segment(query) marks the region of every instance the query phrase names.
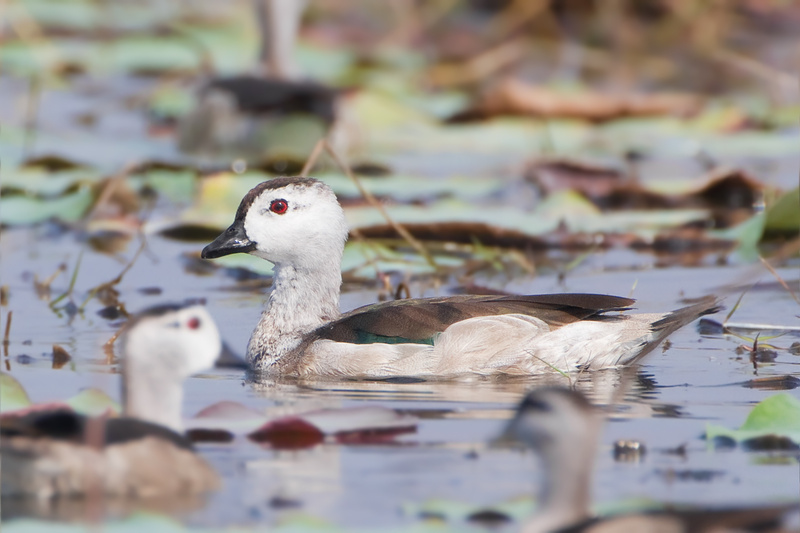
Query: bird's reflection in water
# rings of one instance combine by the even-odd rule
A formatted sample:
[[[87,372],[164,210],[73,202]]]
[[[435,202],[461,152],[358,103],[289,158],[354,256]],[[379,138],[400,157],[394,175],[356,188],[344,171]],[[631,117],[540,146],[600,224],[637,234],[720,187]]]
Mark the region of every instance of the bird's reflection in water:
[[[59,497],[48,499],[29,497],[12,497],[4,496],[0,502],[0,513],[4,521],[20,518],[34,518],[43,520],[69,523],[103,521],[124,518],[134,513],[143,512],[162,515],[179,516],[203,509],[209,500],[209,496],[187,495],[140,499],[114,497]]]
[[[340,407],[358,402],[379,402],[383,405],[411,412],[424,419],[451,418],[456,410],[458,418],[509,418],[517,402],[527,393],[536,388],[550,386],[568,386],[585,394],[593,403],[604,407],[617,418],[681,417],[680,406],[658,402],[659,390],[654,375],[632,368],[623,368],[563,375],[556,372],[528,377],[510,377],[498,376],[487,378],[471,376],[460,380],[425,380],[413,378],[397,378],[371,381],[361,380],[334,381],[330,380],[262,379],[251,373],[247,379],[248,385],[258,396],[275,401],[274,414],[286,415],[316,409]]]

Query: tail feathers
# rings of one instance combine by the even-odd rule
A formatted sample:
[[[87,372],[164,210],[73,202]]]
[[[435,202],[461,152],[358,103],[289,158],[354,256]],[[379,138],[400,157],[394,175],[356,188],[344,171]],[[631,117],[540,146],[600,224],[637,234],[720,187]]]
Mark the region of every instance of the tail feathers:
[[[654,349],[665,339],[670,335],[687,324],[702,316],[715,313],[722,309],[720,304],[721,300],[717,297],[712,295],[708,295],[698,299],[691,305],[672,311],[652,324],[652,329],[655,337],[643,347],[642,351],[638,353],[634,359],[630,360],[627,364],[633,364]]]

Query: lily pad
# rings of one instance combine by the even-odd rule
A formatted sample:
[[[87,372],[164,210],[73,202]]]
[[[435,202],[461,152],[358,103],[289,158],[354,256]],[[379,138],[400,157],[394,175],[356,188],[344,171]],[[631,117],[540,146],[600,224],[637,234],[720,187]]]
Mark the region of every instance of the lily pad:
[[[0,413],[3,413],[29,407],[32,403],[27,393],[20,383],[12,376],[6,373],[0,373]]]
[[[85,169],[73,169],[57,172],[51,172],[39,166],[34,165],[26,168],[5,168],[4,171],[2,187],[4,191],[13,190],[22,191],[27,194],[45,197],[55,197],[63,195],[68,192],[70,188],[81,184],[99,181],[102,177],[99,172]]]
[[[195,96],[192,91],[180,86],[176,84],[165,84],[154,91],[150,97],[148,102],[150,111],[156,116],[165,117],[180,117],[186,114],[193,108],[195,101]]]
[[[194,50],[187,39],[172,37],[139,36],[122,38],[108,44],[103,53],[103,57],[109,66],[116,70],[129,71],[175,71],[190,72],[199,68],[201,60],[201,55],[198,50]]]
[[[69,406],[77,412],[89,416],[95,416],[100,415],[109,411],[118,415],[122,410],[121,405],[102,390],[94,388],[88,388],[81,391],[77,394],[66,401]]]
[[[737,442],[741,442],[757,438],[774,436],[787,438],[800,445],[800,400],[789,394],[782,393],[767,398],[755,406],[739,429],[730,429],[720,426],[708,424],[706,431],[706,438],[710,441],[719,437],[728,438]]]
[[[40,0],[23,0],[9,3],[7,15],[11,20],[29,17],[34,19],[40,24],[47,27],[58,27],[63,29],[84,30],[97,26],[101,19],[101,12],[90,0],[65,0],[56,2]]]
[[[800,230],[800,188],[795,189],[785,193],[774,202],[766,211],[766,218],[764,230],[767,233],[797,234]]]
[[[199,529],[188,529],[174,519],[165,516],[148,513],[139,512],[120,520],[115,520],[102,524],[102,530],[111,533],[132,533],[146,530],[150,533],[174,533],[190,531],[204,531]],[[3,522],[3,531],[15,533],[86,533],[94,530],[97,526],[96,524],[64,523],[34,519],[18,519]]]
[[[83,216],[92,203],[93,197],[91,187],[81,187],[76,192],[52,199],[46,199],[21,195],[4,196],[0,202],[0,223],[7,225],[24,225],[37,223],[54,218],[67,222],[77,221]]]
[[[737,251],[738,255],[745,261],[755,261],[758,257],[758,251],[757,246],[764,232],[765,222],[765,217],[764,213],[758,213],[748,219],[732,227],[721,230],[712,230],[708,231],[708,235],[715,238],[734,241],[738,242],[739,247]]]
[[[192,170],[162,170],[149,170],[145,172],[140,176],[135,176],[133,182],[138,182],[142,185],[146,185],[163,194],[173,202],[186,204],[190,202],[194,195],[196,188],[196,182],[197,174]]]

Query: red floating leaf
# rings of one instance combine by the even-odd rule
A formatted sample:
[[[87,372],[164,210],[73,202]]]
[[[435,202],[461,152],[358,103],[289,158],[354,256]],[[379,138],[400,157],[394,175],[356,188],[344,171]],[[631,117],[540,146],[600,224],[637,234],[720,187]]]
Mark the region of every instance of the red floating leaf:
[[[276,449],[299,449],[312,447],[324,441],[324,434],[315,426],[297,417],[288,417],[270,422],[247,435],[249,439],[262,444],[267,444]]]

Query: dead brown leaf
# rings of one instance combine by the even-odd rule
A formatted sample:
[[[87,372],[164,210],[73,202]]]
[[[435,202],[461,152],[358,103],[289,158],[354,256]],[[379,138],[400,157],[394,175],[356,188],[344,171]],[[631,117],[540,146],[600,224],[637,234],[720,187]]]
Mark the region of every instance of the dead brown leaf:
[[[59,369],[65,366],[71,359],[70,354],[61,346],[57,344],[54,344],[52,350],[52,369]]]
[[[139,195],[128,185],[123,176],[117,176],[117,177],[105,179],[101,181],[94,186],[94,191],[96,199],[90,213],[89,218],[111,219],[116,218],[121,218],[129,216],[135,216],[139,209],[140,203]]]
[[[668,195],[648,189],[635,180],[628,178],[621,170],[563,158],[559,159],[537,159],[528,164],[524,174],[525,180],[536,186],[543,197],[562,190],[573,190],[582,194],[603,210],[699,208],[712,209],[716,228],[729,227],[750,217],[764,194],[765,185],[748,173],[740,169],[718,168],[696,179],[698,186],[685,193]]]
[[[543,196],[564,190],[576,190],[593,200],[609,195],[613,190],[626,182],[626,176],[618,170],[611,168],[594,165],[580,161],[563,158],[551,159],[538,159],[530,163],[525,171],[525,179],[535,185]]]
[[[49,154],[26,159],[22,164],[22,168],[40,168],[52,172],[58,172],[68,170],[82,169],[87,167],[82,163],[68,159],[58,155]]]
[[[659,266],[673,265],[692,266],[700,266],[704,258],[710,254],[727,254],[734,250],[737,245],[736,241],[714,238],[710,237],[705,229],[692,226],[687,226],[663,232],[650,241],[639,240],[631,244],[632,248],[639,251],[650,251],[657,257]]]
[[[450,119],[454,122],[483,119],[503,115],[517,115],[550,118],[571,118],[599,122],[634,116],[653,116],[662,115],[687,116],[693,115],[701,108],[702,100],[692,95],[666,93],[652,94],[628,94],[622,95],[593,92],[562,92],[526,83],[514,78],[506,78],[492,85],[479,96],[472,107]]]

